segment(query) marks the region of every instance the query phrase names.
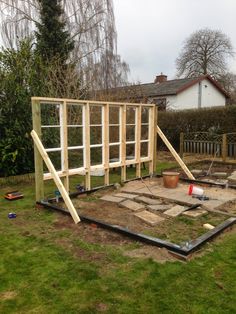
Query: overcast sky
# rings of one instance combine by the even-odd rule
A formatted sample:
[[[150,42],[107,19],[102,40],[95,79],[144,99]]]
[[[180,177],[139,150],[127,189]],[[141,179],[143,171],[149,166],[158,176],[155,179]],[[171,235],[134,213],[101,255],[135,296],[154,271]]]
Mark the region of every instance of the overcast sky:
[[[193,32],[206,27],[219,30],[229,36],[236,52],[236,0],[133,0],[113,0],[117,31],[118,35],[118,52],[121,56],[130,66],[130,80],[144,83],[153,81],[156,75],[162,72],[167,75],[169,79],[174,78],[176,72],[175,65],[175,61],[181,49],[184,40]],[[229,62],[231,71],[236,72],[236,59]]]

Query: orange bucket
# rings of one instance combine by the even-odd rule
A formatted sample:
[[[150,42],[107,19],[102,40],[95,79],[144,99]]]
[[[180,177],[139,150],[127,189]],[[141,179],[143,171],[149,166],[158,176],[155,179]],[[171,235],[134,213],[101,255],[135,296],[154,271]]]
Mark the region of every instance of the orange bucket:
[[[163,181],[164,187],[169,188],[176,188],[178,184],[179,178],[180,173],[176,172],[168,172],[166,171],[162,173],[163,179]]]

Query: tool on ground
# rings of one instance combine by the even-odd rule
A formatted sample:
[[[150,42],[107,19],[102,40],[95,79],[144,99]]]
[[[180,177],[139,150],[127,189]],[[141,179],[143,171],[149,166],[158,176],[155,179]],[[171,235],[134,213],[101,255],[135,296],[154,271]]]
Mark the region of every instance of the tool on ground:
[[[57,190],[54,192],[56,199],[57,204],[59,201],[59,199],[61,195],[59,190]]]
[[[206,196],[202,195],[200,196],[196,195],[192,195],[192,198],[195,198],[202,201],[210,200],[210,198]]]
[[[11,201],[19,199],[22,199],[24,196],[21,192],[17,191],[13,191],[6,193],[4,197],[6,199]]]
[[[77,186],[76,184],[76,189],[80,192],[86,191],[85,190],[84,186],[83,186],[79,184]]]
[[[210,166],[206,174],[207,177],[210,173],[211,171],[211,169],[215,160],[216,156],[219,151],[219,148],[218,148],[215,153]]]
[[[142,177],[140,177],[141,179],[141,181],[149,191],[152,195],[154,195],[150,188],[147,186]]]

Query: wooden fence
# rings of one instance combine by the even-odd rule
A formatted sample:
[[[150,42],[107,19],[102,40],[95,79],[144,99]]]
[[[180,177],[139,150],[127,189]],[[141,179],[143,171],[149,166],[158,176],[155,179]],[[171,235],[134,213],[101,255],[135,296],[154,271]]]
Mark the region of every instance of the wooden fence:
[[[180,155],[182,158],[184,153],[188,153],[208,155],[212,155],[218,157],[222,157],[222,161],[226,161],[227,157],[231,159],[236,159],[236,133],[216,134],[211,133],[207,132],[193,132],[189,133],[180,133]]]

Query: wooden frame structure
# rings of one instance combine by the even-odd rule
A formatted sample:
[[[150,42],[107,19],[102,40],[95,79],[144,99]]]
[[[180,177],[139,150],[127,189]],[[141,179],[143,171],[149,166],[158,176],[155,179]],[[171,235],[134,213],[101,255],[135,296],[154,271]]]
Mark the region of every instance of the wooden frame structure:
[[[109,172],[111,168],[121,168],[121,180],[126,182],[126,166],[136,165],[136,178],[141,177],[141,167],[142,163],[149,163],[149,175],[154,174],[156,167],[156,152],[157,130],[157,107],[153,104],[142,104],[94,101],[63,99],[32,97],[33,130],[36,132],[39,138],[43,143],[43,130],[59,130],[59,147],[45,147],[46,153],[51,153],[56,152],[60,154],[61,165],[60,169],[56,171],[57,175],[63,179],[63,184],[67,192],[69,192],[69,177],[75,175],[81,175],[85,176],[85,184],[86,190],[91,190],[91,173],[98,170],[104,171],[104,185],[109,185]],[[37,145],[35,145],[35,163],[36,201],[44,200],[44,181],[53,179],[52,173],[44,173],[43,168],[43,159],[38,149]],[[55,124],[42,124],[42,117],[41,106],[46,105],[55,106],[58,112],[58,122]],[[83,155],[83,163],[81,167],[70,168],[68,161],[68,151],[80,150]],[[81,130],[82,138],[82,142],[76,145],[70,146],[68,140],[68,132],[72,128],[77,128]],[[80,124],[76,123],[70,124],[68,116],[70,106],[80,108]],[[94,148],[100,148],[102,152],[102,163],[94,165],[91,164],[91,150]],[[91,143],[91,128],[101,128],[101,143]],[[101,116],[101,121],[98,123],[92,123],[93,117],[93,107],[100,108]],[[115,142],[111,142],[110,135],[112,126],[119,129],[119,139]],[[118,121],[115,123],[111,123],[109,111],[114,107],[118,113]],[[116,147],[119,152],[119,157],[115,160],[111,160],[109,153],[111,147]],[[127,128],[133,128],[135,137],[131,140],[127,139]],[[134,111],[134,120],[131,124],[127,118],[127,110]],[[134,146],[134,152],[133,156],[127,156],[126,151],[129,145]],[[142,145],[147,145],[147,154],[143,157],[142,150]],[[147,137],[143,139],[142,132],[143,128],[146,128]],[[146,121],[142,120],[145,112]],[[78,122],[78,119],[73,120]]]

